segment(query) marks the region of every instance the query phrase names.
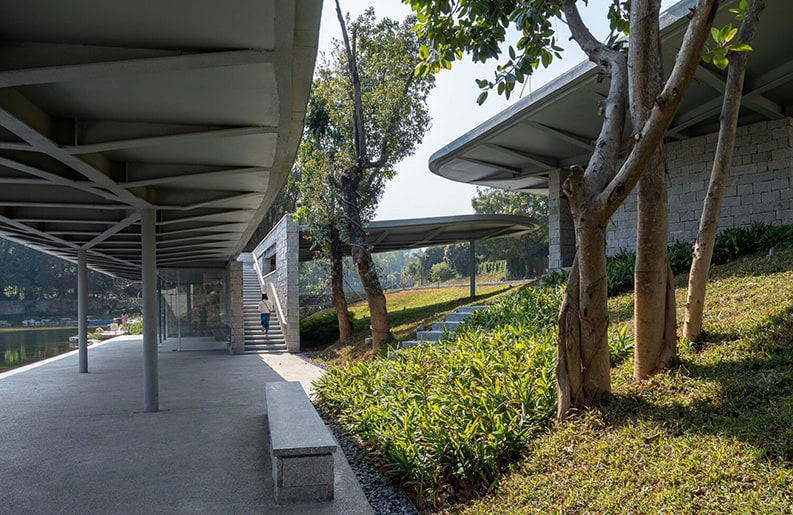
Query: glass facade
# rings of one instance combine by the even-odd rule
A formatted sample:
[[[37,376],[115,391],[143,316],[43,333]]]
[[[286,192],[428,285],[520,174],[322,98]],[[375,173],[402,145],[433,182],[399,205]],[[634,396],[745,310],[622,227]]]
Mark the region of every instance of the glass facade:
[[[203,337],[226,338],[229,332],[228,313],[228,278],[226,270],[183,270],[160,270],[161,284],[160,296],[161,302],[161,326],[163,338],[186,337]]]

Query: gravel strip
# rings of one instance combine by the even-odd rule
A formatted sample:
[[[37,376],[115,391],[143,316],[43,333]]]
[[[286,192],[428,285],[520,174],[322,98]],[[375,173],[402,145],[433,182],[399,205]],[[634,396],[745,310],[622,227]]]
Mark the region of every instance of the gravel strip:
[[[417,515],[418,512],[410,500],[398,491],[394,484],[368,459],[366,452],[355,436],[348,433],[334,420],[318,409],[318,411],[338,442],[363,490],[370,505],[375,515]]]

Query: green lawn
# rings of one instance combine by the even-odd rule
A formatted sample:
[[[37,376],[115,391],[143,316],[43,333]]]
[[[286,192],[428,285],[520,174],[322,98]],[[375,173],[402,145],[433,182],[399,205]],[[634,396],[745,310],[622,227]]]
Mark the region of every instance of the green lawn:
[[[489,303],[509,293],[513,288],[508,285],[478,286],[476,290],[477,294],[475,299],[470,299],[470,286],[460,286],[405,290],[386,293],[390,324],[395,345],[402,341],[415,338],[416,329],[420,324],[428,327],[432,322],[442,320],[446,313],[455,311],[460,306]],[[363,329],[355,331],[347,344],[332,343],[311,357],[330,365],[342,365],[347,362],[373,358],[373,354],[368,346],[364,345],[364,340],[369,334],[367,330]],[[369,322],[369,312],[365,300],[351,305],[349,308],[365,327]]]

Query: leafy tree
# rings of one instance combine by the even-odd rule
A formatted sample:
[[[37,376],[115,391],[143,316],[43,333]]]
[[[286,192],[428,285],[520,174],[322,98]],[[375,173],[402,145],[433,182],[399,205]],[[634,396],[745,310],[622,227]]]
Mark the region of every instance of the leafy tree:
[[[468,276],[470,272],[471,259],[470,254],[470,244],[462,243],[464,244],[459,244],[447,245],[444,249],[444,259],[455,273],[460,276]]]
[[[439,246],[427,247],[418,257],[420,265],[421,279],[425,281],[431,279],[431,270],[434,265],[443,261],[445,256],[444,247]]]
[[[535,267],[534,258],[538,255],[547,255],[549,237],[548,218],[548,206],[547,197],[538,195],[492,188],[477,188],[476,195],[472,200],[472,207],[476,213],[485,214],[507,214],[527,216],[533,218],[539,225],[539,229],[521,236],[481,242],[478,246],[479,251],[484,255],[487,261],[506,260],[510,262],[518,261],[522,263],[519,277],[525,277],[531,274],[538,275],[543,271]]]
[[[721,29],[711,31],[716,48],[722,51],[713,52],[712,60],[717,67],[722,68],[729,65],[720,120],[719,136],[707,194],[706,194],[697,237],[695,243],[689,276],[685,318],[683,335],[690,340],[695,340],[701,333],[707,278],[712,260],[723,196],[730,168],[736,135],[746,68],[749,56],[746,51],[751,49],[751,43],[759,20],[759,16],[765,6],[764,0],[742,0],[734,11],[741,22],[739,31],[728,25]]]
[[[669,77],[663,80],[659,28],[660,0],[612,0],[608,13],[614,35],[605,42],[597,41],[581,17],[576,0],[463,0],[436,2],[429,0],[406,0],[418,14],[418,32],[429,41],[419,54],[425,59],[417,74],[451,66],[451,62],[470,52],[475,62],[500,57],[500,44],[506,39],[510,25],[517,29],[520,37],[514,45],[509,45],[507,61],[497,67],[494,80],[479,80],[481,103],[492,88],[508,96],[538,65],[548,65],[560,50],[556,43],[554,19],[564,19],[574,40],[609,80],[608,97],[602,102],[603,124],[595,145],[596,150],[585,167],[573,167],[563,187],[563,196],[570,206],[575,228],[577,251],[560,314],[557,377],[559,418],[565,418],[573,410],[598,403],[611,389],[607,334],[608,321],[605,246],[606,223],[647,170],[649,175],[639,193],[639,220],[637,253],[645,256],[637,260],[636,289],[647,292],[650,301],[635,302],[643,325],[656,337],[640,338],[637,331],[634,375],[663,367],[671,357],[666,343],[669,330],[669,312],[674,316],[674,297],[669,295],[670,276],[665,249],[665,218],[664,179],[660,144],[694,74],[719,4],[718,0],[697,0]],[[623,160],[621,144],[626,115],[633,121],[632,146]],[[664,237],[664,249],[659,260],[646,255]],[[647,223],[648,208],[660,217],[652,228]],[[627,54],[615,35],[627,32]]]
[[[401,23],[387,18],[377,22],[372,7],[354,21],[343,15],[337,0],[336,11],[342,34],[329,60],[318,65],[313,90],[315,108],[309,116],[319,137],[314,139],[314,153],[323,157],[313,157],[331,188],[326,198],[340,207],[340,233],[351,245],[352,257],[364,288],[371,317],[373,349],[391,336],[385,298],[368,244],[364,227],[373,215],[386,183],[396,173],[393,165],[412,153],[431,123],[426,106],[426,97],[435,83],[432,75],[414,76],[419,44],[416,33],[412,29],[416,18],[409,18]]]
[[[348,315],[348,306],[344,290],[343,255],[340,229],[342,213],[339,194],[333,184],[332,163],[336,148],[343,145],[340,135],[330,130],[327,100],[315,93],[320,90],[319,83],[316,79],[310,95],[305,126],[305,133],[298,150],[298,156],[293,169],[298,171],[300,177],[298,185],[301,202],[296,211],[297,218],[309,226],[311,236],[319,253],[328,258],[329,277],[332,299],[337,315],[340,342],[345,342],[350,338],[352,326]],[[329,148],[330,152],[322,151]]]
[[[447,262],[443,261],[432,265],[430,273],[430,277],[433,282],[444,282],[449,280],[455,277],[455,273],[448,264]]]

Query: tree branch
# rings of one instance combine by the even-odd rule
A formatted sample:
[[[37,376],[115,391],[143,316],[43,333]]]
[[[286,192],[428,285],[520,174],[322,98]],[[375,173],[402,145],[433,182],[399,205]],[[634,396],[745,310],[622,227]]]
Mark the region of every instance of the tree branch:
[[[673,69],[662,90],[658,96],[646,122],[634,136],[634,146],[616,176],[603,191],[598,202],[605,202],[608,208],[607,217],[612,215],[635,185],[645,165],[657,148],[670,124],[696,71],[704,44],[717,11],[719,0],[699,0],[686,32]]]
[[[358,71],[356,50],[351,46],[345,21],[340,7],[339,0],[335,0],[337,17],[341,26],[343,40],[348,62],[348,69],[353,90],[352,93],[352,98],[354,106],[353,118],[354,140],[356,152],[356,160],[359,164],[363,164],[366,159],[367,150],[362,101],[360,79]]]
[[[619,157],[628,98],[628,85],[627,62],[624,54],[599,42],[591,33],[581,18],[575,0],[565,0],[562,5],[573,38],[592,61],[602,67],[611,77],[608,94],[604,107],[604,121],[595,144],[595,150],[587,167],[586,174],[588,180],[583,183],[590,189],[589,193],[594,196],[600,193],[613,178],[613,165]]]

